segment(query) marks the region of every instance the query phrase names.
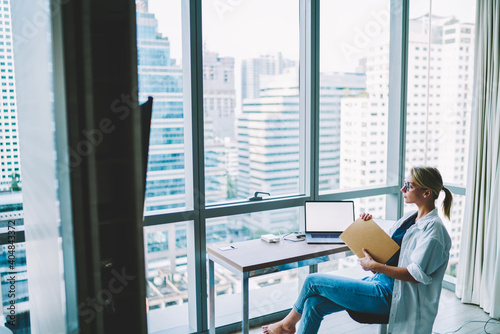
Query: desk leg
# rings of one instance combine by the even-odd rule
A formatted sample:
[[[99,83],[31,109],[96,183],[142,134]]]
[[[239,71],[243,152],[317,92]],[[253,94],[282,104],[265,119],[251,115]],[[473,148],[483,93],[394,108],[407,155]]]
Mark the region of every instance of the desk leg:
[[[209,260],[209,300],[210,314],[209,333],[211,334],[215,334],[215,281],[214,266],[214,262],[211,260]]]
[[[249,276],[248,272],[244,273],[243,272],[242,287],[242,334],[248,334],[249,332]]]
[[[309,266],[309,273],[314,273],[318,272],[318,264],[313,264]]]

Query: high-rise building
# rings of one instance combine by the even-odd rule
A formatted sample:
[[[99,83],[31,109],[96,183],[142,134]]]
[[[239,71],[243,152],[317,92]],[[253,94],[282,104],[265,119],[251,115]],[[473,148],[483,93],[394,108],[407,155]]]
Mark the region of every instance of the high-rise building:
[[[256,191],[267,192],[274,196],[297,193],[298,189],[299,145],[299,101],[298,72],[294,69],[285,74],[277,75],[261,76],[259,97],[245,99],[242,106],[242,112],[238,120],[238,145],[239,153],[238,196],[244,198]]]
[[[5,190],[10,190],[12,182],[12,177],[20,179],[20,161],[19,146],[17,113],[15,85],[15,77],[11,26],[10,1],[7,1],[4,5],[0,7],[0,28],[2,32],[0,35],[0,83],[1,87],[0,126],[0,191]]]
[[[383,97],[372,103],[373,97],[361,96],[342,99],[341,106],[341,131],[340,170],[340,188],[361,188],[384,184],[386,177],[387,119],[387,99]],[[356,208],[358,212],[369,212],[376,216],[385,216],[385,200],[382,196],[357,199]],[[367,83],[369,75],[367,72]]]
[[[340,188],[359,188],[380,185],[386,183],[387,129],[388,107],[388,94],[389,74],[388,70],[389,58],[389,45],[384,43],[373,48],[364,63],[366,70],[366,93],[355,97],[344,97],[341,102],[340,169]],[[369,212],[376,216],[385,216],[385,201],[383,197],[371,197],[369,198],[360,198],[356,204],[358,212]]]
[[[138,7],[137,22],[139,93],[140,102],[146,100],[148,96],[154,96],[150,143],[150,152],[148,164],[148,174],[146,196],[146,211],[153,211],[185,206],[185,144],[184,129],[185,123],[183,99],[183,70],[176,60],[170,57],[170,40],[158,33],[158,22],[154,15],[147,12],[147,2]],[[235,102],[234,79],[234,60],[230,58],[220,58],[217,54],[206,51],[204,65],[205,71],[204,84],[205,130],[206,199],[207,203],[225,199],[227,191],[227,178],[225,169],[224,138],[234,136],[234,114]]]
[[[235,93],[234,70],[234,58],[230,57],[220,57],[217,53],[211,52],[206,49],[204,50],[203,69],[204,107],[206,121],[208,118],[213,124],[214,131],[217,137],[222,139],[226,137],[234,138],[236,97]]]
[[[235,117],[236,99],[234,73],[235,62],[233,57],[221,57],[216,53],[208,51],[205,47],[203,62],[204,117],[205,137],[205,150],[206,198],[207,204],[235,197],[235,180],[236,174],[231,166],[234,162],[233,154],[234,150],[229,148],[235,144]]]
[[[340,161],[341,139],[341,100],[347,97],[363,95],[366,88],[366,77],[364,73],[321,73],[320,78],[320,131],[319,148],[320,152],[319,159],[319,192],[330,191],[340,187]]]
[[[13,230],[20,231],[24,230],[23,207],[21,188],[21,175],[19,146],[15,72],[13,48],[13,42],[10,7],[10,0],[5,0],[0,8],[0,84],[1,88],[0,103],[0,228],[5,234]],[[1,299],[0,326],[11,327],[15,334],[30,333],[28,283],[27,276],[25,242],[7,242],[0,247]],[[9,308],[14,303],[16,311],[15,319],[7,318],[11,314]],[[11,287],[14,283],[16,288],[13,295]],[[5,324],[6,320],[15,320],[10,324]],[[10,281],[10,277],[15,277],[15,282]],[[14,241],[10,237],[9,233],[9,241]]]
[[[147,6],[141,7],[137,6],[143,10],[137,12],[138,77],[139,85],[139,101],[145,101],[149,95],[154,97],[150,142],[150,148],[146,194],[146,211],[151,211],[185,206],[184,131],[184,124],[182,68],[170,57],[170,40],[158,33],[157,22],[153,14],[146,12]]]
[[[410,20],[410,30],[408,52],[407,127],[406,136],[406,175],[412,166],[421,165],[429,165],[438,167],[446,183],[465,184],[467,164],[468,131],[471,107],[473,67],[474,24],[461,22],[453,17],[431,16],[431,36],[429,45],[429,14],[424,16]],[[343,182],[351,187],[360,187],[385,183],[386,171],[386,150],[389,71],[389,43],[383,43],[373,47],[366,62],[367,96],[342,99],[341,188]],[[455,196],[451,222],[444,220],[453,242],[450,261],[452,265],[458,262],[459,245],[464,204],[464,196]],[[381,197],[361,199],[361,210],[384,216],[385,200]]]
[[[296,67],[298,66],[297,62],[289,59],[284,58],[281,52],[278,52],[274,54],[263,55],[258,58],[255,58],[242,60],[241,69],[242,73],[241,78],[241,84],[242,88],[241,93],[241,99],[243,100],[247,98],[255,98],[259,97],[261,76],[266,75],[276,75],[283,74],[287,68]]]
[[[299,169],[301,165],[299,150],[299,91],[298,68],[287,68],[284,74],[260,76],[260,90],[258,98],[248,98],[244,100],[241,114],[238,120],[238,145],[239,153],[238,196],[242,198],[249,197],[256,191],[269,192],[272,196],[298,194],[299,190]],[[320,93],[322,100],[322,117],[321,134],[320,177],[323,181],[322,187],[330,189],[338,185],[340,119],[340,101],[345,96],[356,96],[365,89],[365,76],[360,73],[323,74],[320,80],[321,86]],[[268,226],[272,225],[276,227],[290,225],[285,222],[291,221],[289,213],[274,213],[262,212],[254,215],[256,227]],[[264,215],[274,215],[272,219]]]

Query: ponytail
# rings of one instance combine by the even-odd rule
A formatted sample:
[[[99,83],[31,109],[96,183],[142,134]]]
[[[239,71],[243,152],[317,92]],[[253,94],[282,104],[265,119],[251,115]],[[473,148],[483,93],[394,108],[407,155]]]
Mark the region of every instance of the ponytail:
[[[436,200],[442,189],[445,193],[445,198],[442,205],[444,215],[450,220],[450,215],[453,198],[452,194],[449,189],[443,186],[443,183],[441,175],[438,169],[433,167],[423,166],[413,166],[410,171],[414,183],[415,183],[422,188],[426,189],[430,189],[432,191],[434,200]]]
[[[452,194],[448,188],[444,187],[442,189],[445,193],[445,197],[443,202],[442,205],[443,211],[445,216],[449,219],[450,219],[451,207],[453,202],[453,198]]]

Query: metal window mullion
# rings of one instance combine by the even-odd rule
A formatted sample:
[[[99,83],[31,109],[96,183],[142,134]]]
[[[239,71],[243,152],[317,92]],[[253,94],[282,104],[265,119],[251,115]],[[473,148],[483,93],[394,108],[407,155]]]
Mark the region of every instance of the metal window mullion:
[[[186,168],[192,170],[192,176],[187,169],[186,187],[187,207],[192,206],[194,212],[185,215],[192,219],[192,223],[188,223],[188,229],[187,233],[188,241],[188,258],[194,260],[194,264],[188,266],[189,287],[188,291],[189,305],[189,326],[197,332],[206,332],[208,328],[207,284],[206,261],[206,234],[204,210],[205,206],[204,159],[204,137],[203,92],[202,19],[202,7],[201,0],[183,0],[183,32],[188,32],[188,38],[184,37],[185,55],[189,55],[189,60],[185,65],[185,73],[189,74],[185,78],[188,82],[183,86],[187,89],[183,94],[190,96],[184,108],[185,117],[190,117],[186,125],[188,135],[185,137],[191,140],[192,157],[186,159]],[[191,175],[192,181],[188,180]]]
[[[155,214],[149,215],[144,217],[144,226],[150,226],[182,222],[194,220],[196,215],[195,216],[194,210],[188,210],[184,211],[172,212],[160,214]]]
[[[306,167],[300,170],[304,173],[301,184],[305,184],[305,193],[314,200],[317,199],[319,188],[319,0],[299,0],[300,8],[300,109],[305,122],[301,122],[304,128],[301,128],[301,155],[304,159]]]
[[[336,200],[355,199],[375,196],[386,195],[390,196],[394,194],[398,195],[400,190],[399,186],[384,186],[382,187],[370,188],[354,189],[350,189],[332,193],[322,195],[318,197],[318,200]]]
[[[444,186],[450,190],[453,194],[465,196],[466,194],[466,187],[464,186],[460,186],[448,184],[445,183]]]
[[[312,159],[309,148],[310,146],[310,123],[307,111],[307,100],[309,96],[307,92],[309,84],[307,72],[308,73],[306,37],[306,28],[308,20],[306,18],[306,4],[307,0],[299,0],[299,192],[307,195],[311,195],[311,188],[312,184],[310,176],[311,175]]]
[[[402,187],[405,170],[406,142],[407,88],[408,37],[409,15],[409,0],[391,0],[390,19],[390,44],[389,85],[389,101],[388,124],[387,151],[387,184]],[[402,216],[404,203],[399,193],[387,196],[386,205],[386,219],[397,219]]]
[[[227,205],[212,207],[205,209],[205,218],[213,218],[229,216],[234,215],[245,214],[264,211],[271,210],[276,210],[289,208],[304,205],[305,200],[311,200],[311,197],[294,197],[290,198],[284,199],[275,200],[275,199],[259,201],[259,203],[241,203],[233,205]]]
[[[280,198],[265,200],[257,202],[243,202],[215,205],[210,206],[205,208],[203,214],[205,219],[209,219],[214,218],[272,210],[276,210],[302,206],[305,201],[313,200],[311,196],[293,196],[285,198]],[[368,188],[352,189],[345,189],[317,196],[315,200],[341,200],[384,195],[399,194],[400,187],[396,185],[391,186],[385,186]],[[144,218],[144,226],[150,226],[182,222],[191,220],[195,220],[198,214],[193,209],[184,211],[150,215]],[[466,190],[457,186],[448,186],[450,190],[454,193],[460,194]]]

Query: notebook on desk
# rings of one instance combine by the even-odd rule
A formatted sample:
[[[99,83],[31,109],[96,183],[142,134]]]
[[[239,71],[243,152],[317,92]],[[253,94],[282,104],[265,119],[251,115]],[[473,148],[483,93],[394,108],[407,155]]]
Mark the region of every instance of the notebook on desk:
[[[314,201],[305,201],[305,226],[306,242],[314,244],[323,243],[337,243],[342,244],[345,242],[339,237],[344,231],[354,220],[354,201],[322,201],[318,202]]]

